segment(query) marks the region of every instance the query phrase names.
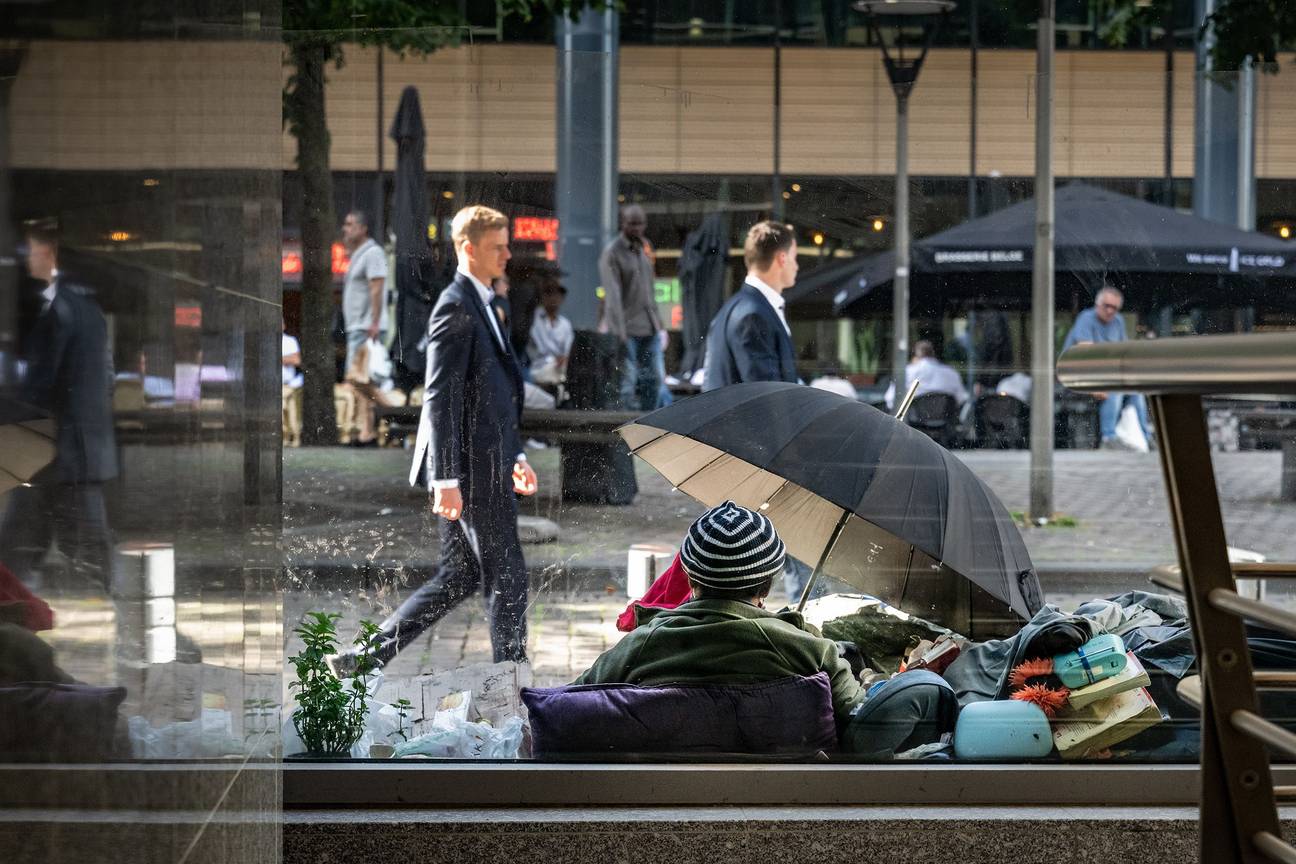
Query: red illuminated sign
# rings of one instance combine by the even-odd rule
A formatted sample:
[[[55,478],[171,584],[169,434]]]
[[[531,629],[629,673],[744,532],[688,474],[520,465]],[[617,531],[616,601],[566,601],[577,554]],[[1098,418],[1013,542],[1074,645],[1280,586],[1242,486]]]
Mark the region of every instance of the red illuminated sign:
[[[345,275],[349,267],[349,258],[343,245],[339,243],[334,243],[331,248],[331,267],[333,275]]]
[[[559,227],[559,220],[555,218],[535,217],[516,217],[513,222],[513,239],[520,241],[528,241],[551,242],[558,239]]]
[[[195,306],[175,306],[174,321],[176,327],[197,329],[201,327],[202,317],[202,312],[201,307]]]
[[[300,251],[284,249],[281,256],[281,271],[284,276],[300,277],[303,272],[303,260]],[[349,256],[341,243],[333,243],[330,252],[330,266],[332,273],[335,277],[344,276],[349,267]]]

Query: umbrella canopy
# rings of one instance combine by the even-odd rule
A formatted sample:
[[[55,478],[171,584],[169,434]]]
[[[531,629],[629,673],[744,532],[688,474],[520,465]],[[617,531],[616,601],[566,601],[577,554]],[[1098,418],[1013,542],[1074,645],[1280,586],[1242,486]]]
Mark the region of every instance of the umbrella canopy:
[[[968,467],[927,437],[867,404],[797,384],[763,382],[734,385],[691,398],[651,413],[619,430],[632,451],[657,469],[680,490],[710,507],[727,499],[769,515],[792,555],[891,604],[924,613],[950,598],[931,597],[931,587],[951,572],[974,583],[1024,621],[1042,606],[1041,588],[1021,536],[1002,504]]]
[[[1296,258],[1290,245],[1277,238],[1180,213],[1174,210],[1083,183],[1072,183],[1058,190],[1055,197],[1055,255],[1057,272],[1076,274],[1090,281],[1115,273],[1252,277],[1264,279],[1296,277]],[[1033,268],[1035,201],[1029,199],[914,242],[910,267],[914,277],[971,276],[979,274],[1030,273]],[[799,285],[788,294],[790,304],[827,293],[838,313],[876,289],[890,286],[889,253],[859,259],[835,273],[824,273],[831,280],[820,286]],[[864,284],[858,282],[860,275],[868,276]]]
[[[54,421],[42,412],[25,404],[9,400],[0,400],[0,494],[27,483],[43,468],[53,460],[56,454]]]
[[[724,277],[729,245],[729,219],[727,213],[712,213],[705,218],[699,228],[689,234],[683,245],[679,267],[679,277],[683,310],[683,354],[680,366],[680,377],[686,377],[703,367],[705,359],[705,338],[711,321],[724,302]]]
[[[417,88],[408,85],[403,91],[389,133],[396,144],[397,154],[391,224],[396,237],[395,274],[397,333],[393,349],[395,358],[404,368],[405,377],[421,378],[424,366],[424,353],[418,346],[424,337],[434,298],[432,288],[434,265],[432,251],[428,238],[428,204],[425,171],[425,129]]]

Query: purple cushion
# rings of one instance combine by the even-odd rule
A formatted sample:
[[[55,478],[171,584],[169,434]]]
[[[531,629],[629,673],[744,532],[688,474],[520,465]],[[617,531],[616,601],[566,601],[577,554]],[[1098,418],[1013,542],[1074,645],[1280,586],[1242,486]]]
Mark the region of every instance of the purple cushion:
[[[822,672],[809,677],[794,676],[756,684],[579,685],[551,688],[524,688],[520,694],[529,711],[534,753],[537,757],[563,754],[646,753],[719,753],[804,754],[836,750],[837,740],[828,675]]]
[[[0,685],[0,761],[37,762],[99,762],[123,755],[115,751],[118,710],[127,693],[126,688],[38,682]]]

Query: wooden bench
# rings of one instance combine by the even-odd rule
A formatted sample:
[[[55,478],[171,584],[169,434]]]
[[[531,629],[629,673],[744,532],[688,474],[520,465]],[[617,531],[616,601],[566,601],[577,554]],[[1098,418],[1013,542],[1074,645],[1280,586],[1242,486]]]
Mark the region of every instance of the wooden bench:
[[[619,438],[615,430],[621,426],[637,419],[641,414],[635,411],[605,410],[524,409],[519,430],[524,440],[530,438],[541,439],[559,446],[565,443],[615,443]],[[416,434],[422,406],[379,407],[375,413],[380,426],[385,422],[388,438],[393,439]]]
[[[1296,411],[1288,408],[1274,408],[1243,415],[1240,419],[1240,426],[1245,428],[1249,427],[1258,438],[1266,443],[1275,444],[1281,447],[1282,455],[1280,485],[1280,500],[1296,501]]]

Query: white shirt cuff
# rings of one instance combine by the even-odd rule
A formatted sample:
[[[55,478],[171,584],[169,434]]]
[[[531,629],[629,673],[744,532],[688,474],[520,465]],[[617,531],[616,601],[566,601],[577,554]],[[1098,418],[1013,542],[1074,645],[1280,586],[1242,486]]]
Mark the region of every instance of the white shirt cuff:
[[[459,479],[445,479],[443,480],[433,480],[431,486],[435,489],[457,489],[459,486]]]

